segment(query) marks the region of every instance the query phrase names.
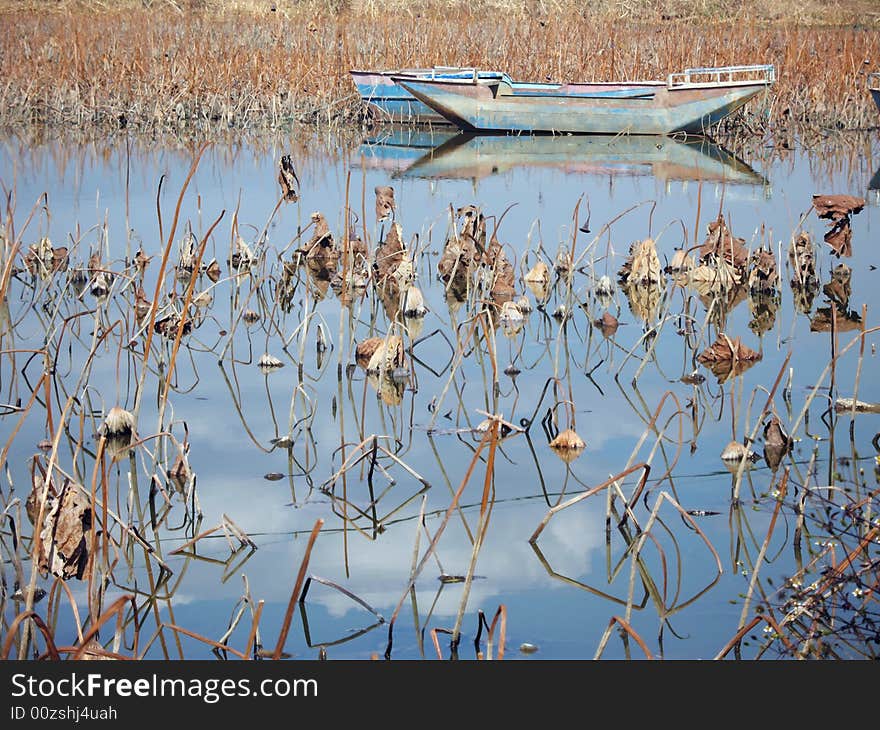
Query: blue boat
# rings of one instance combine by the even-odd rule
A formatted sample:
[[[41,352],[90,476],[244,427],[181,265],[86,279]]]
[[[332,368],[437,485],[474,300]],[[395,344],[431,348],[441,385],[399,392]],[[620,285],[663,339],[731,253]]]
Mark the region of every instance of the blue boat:
[[[475,132],[668,135],[678,132],[703,136],[714,125],[741,107],[776,81],[774,65],[751,65],[693,68],[669,75],[665,81],[573,83],[567,84],[524,84],[505,77],[481,78],[477,72],[468,77],[429,78],[393,73],[390,80],[464,131]]]
[[[437,66],[430,68],[414,68],[396,71],[350,70],[350,74],[358,92],[369,113],[376,121],[398,123],[422,123],[449,124],[448,120],[415,97],[392,80],[393,74],[415,79],[470,79],[476,75],[483,79],[507,79],[506,74],[492,71],[481,71],[471,68]]]
[[[481,70],[470,67],[437,66],[430,68],[416,68],[394,71],[349,70],[357,90],[370,115],[378,122],[427,124],[451,124],[448,119],[415,97],[395,81],[393,77],[414,81],[423,80],[442,80],[476,82],[502,82],[522,93],[535,93],[559,88],[558,84],[514,81],[507,73],[501,71]]]

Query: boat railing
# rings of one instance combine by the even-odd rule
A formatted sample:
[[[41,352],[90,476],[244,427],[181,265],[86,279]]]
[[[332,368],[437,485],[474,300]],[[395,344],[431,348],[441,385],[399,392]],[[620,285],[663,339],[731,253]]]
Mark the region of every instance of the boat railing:
[[[868,86],[869,90],[880,91],[880,72],[874,72],[869,74],[867,78]]]
[[[511,83],[511,79],[507,73],[502,71],[488,71],[473,67],[443,66],[434,66],[431,71],[430,79],[435,80],[439,79],[444,80],[452,78],[458,81],[468,81],[472,83],[476,83],[480,80],[500,80]]]
[[[679,72],[669,74],[667,81],[667,88],[683,88],[691,86],[704,86],[708,84],[745,83],[763,83],[768,85],[775,82],[775,67],[771,63],[761,65],[747,65],[716,67],[689,68]]]

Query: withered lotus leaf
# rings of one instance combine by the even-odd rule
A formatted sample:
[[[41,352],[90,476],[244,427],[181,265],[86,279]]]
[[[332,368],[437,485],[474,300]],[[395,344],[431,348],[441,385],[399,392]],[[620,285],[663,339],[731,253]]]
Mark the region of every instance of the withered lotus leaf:
[[[802,232],[792,240],[787,254],[792,271],[792,286],[798,286],[803,287],[816,278],[815,269],[815,254],[812,239],[808,233]]]
[[[619,323],[618,319],[606,311],[601,318],[597,319],[594,323],[597,328],[599,328],[605,338],[607,338],[614,335],[619,327]]]
[[[538,283],[545,284],[549,282],[550,278],[549,268],[546,263],[539,261],[528,271],[524,277],[525,283]]]
[[[296,202],[299,198],[299,181],[294,168],[290,155],[286,154],[281,157],[279,168],[278,180],[281,187],[283,199],[287,202]]]
[[[823,195],[815,193],[812,197],[812,204],[817,213],[820,218],[825,218],[837,221],[852,214],[856,214],[862,210],[865,204],[865,198],[842,194]]]
[[[748,263],[748,251],[744,245],[744,239],[732,235],[723,216],[719,215],[716,220],[708,224],[707,231],[707,236],[699,252],[699,258],[702,262],[711,254],[721,257],[737,269],[743,269]]]
[[[92,510],[88,499],[73,482],[67,479],[58,496],[47,500],[48,512],[45,514],[37,543],[38,567],[43,576],[50,574],[65,580],[75,577],[80,580],[89,579],[89,562],[88,539],[92,526]]]
[[[393,187],[387,186],[377,186],[374,188],[375,198],[375,206],[377,223],[393,217],[395,212],[395,204],[394,191]]]
[[[846,264],[840,263],[832,272],[832,277],[830,281],[823,286],[823,293],[840,307],[847,309],[851,295],[851,282],[852,270]]]
[[[382,245],[378,247],[374,264],[377,283],[381,284],[391,275],[395,273],[405,258],[405,247],[403,241],[402,226],[398,223],[393,221]]]
[[[776,471],[782,459],[792,446],[792,439],[784,430],[778,417],[774,415],[766,424],[763,431],[764,443],[764,456],[765,460],[772,470]]]
[[[355,350],[355,359],[357,364],[366,370],[373,355],[376,351],[384,342],[384,338],[380,337],[370,337],[358,343]]]
[[[775,257],[771,251],[762,248],[753,252],[750,261],[750,268],[748,278],[748,287],[751,292],[766,292],[775,290],[779,283],[779,277]]]
[[[832,249],[835,256],[840,257],[852,257],[852,231],[849,218],[845,217],[836,221],[831,229],[824,234],[823,239]]]
[[[719,383],[723,383],[732,375],[740,375],[762,357],[761,354],[744,345],[738,337],[732,340],[725,333],[719,333],[718,337],[714,343],[697,356],[697,360],[710,369],[717,378]]]
[[[811,320],[810,326],[810,330],[814,332],[830,332],[832,329],[832,323],[838,332],[844,332],[857,330],[861,328],[862,321],[860,315],[856,312],[837,308],[827,307],[821,307],[816,309],[816,313]],[[834,310],[835,316],[831,315]]]
[[[638,241],[631,244],[628,257],[618,272],[619,281],[635,284],[653,284],[661,282],[661,267],[654,240],[649,237],[642,241]]]
[[[574,460],[579,457],[586,447],[585,443],[577,433],[572,429],[566,429],[558,434],[549,444],[556,454],[566,463],[570,463]]]

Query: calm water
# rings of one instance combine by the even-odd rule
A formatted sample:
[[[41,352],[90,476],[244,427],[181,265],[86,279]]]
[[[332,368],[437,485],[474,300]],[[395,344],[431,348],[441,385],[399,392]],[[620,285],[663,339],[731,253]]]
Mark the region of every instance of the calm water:
[[[200,240],[223,211],[203,258],[217,258],[223,275],[192,334],[184,336],[160,427],[158,362],[169,363],[170,346],[156,336],[136,428],[142,438],[170,431],[173,439],[150,438],[128,458],[106,466],[110,510],[155,547],[152,558],[114,521],[110,580],[103,606],[135,589],[142,618],[138,654],[210,659],[211,647],[165,628],[165,649],[155,635],[158,620],[219,641],[240,610],[243,594],[265,603],[258,631],[263,647],[274,648],[312,527],[324,520],[307,568],[315,581],[291,625],[285,649],[293,658],[366,658],[386,652],[389,620],[400,603],[391,658],[436,658],[430,631],[461,625],[460,657],[472,659],[481,610],[489,621],[504,606],[507,659],[593,658],[612,617],[624,618],[656,657],[687,659],[715,657],[762,602],[778,607],[777,588],[803,567],[807,584],[828,564],[821,521],[809,517],[799,532],[794,508],[805,495],[842,494],[825,516],[877,489],[876,414],[834,414],[829,402],[855,394],[862,401],[880,403],[874,337],[868,335],[859,376],[858,344],[839,358],[830,381],[831,335],[810,329],[819,309],[829,304],[821,289],[808,308],[795,307],[787,261],[792,234],[806,230],[815,242],[817,276],[824,285],[842,261],[853,270],[849,308],[875,327],[880,293],[880,138],[876,135],[841,154],[796,148],[785,155],[737,156],[719,146],[660,140],[458,138],[393,131],[375,134],[370,144],[307,136],[248,144],[217,144],[207,149],[182,199],[175,243],[189,226]],[[162,253],[157,198],[166,239],[193,152],[119,140],[101,147],[5,140],[0,179],[14,194],[14,228],[28,245],[45,236],[69,249],[72,269],[100,250],[104,267],[121,273],[139,247],[151,257],[144,291],[152,298]],[[2,401],[27,404],[42,366],[19,351],[47,346],[56,359],[51,411],[55,425],[73,395],[57,458],[63,472],[91,485],[98,428],[111,405],[133,409],[145,338],[134,325],[126,279],[118,276],[105,303],[75,292],[63,276],[34,285],[25,272],[11,282],[2,339]],[[349,307],[302,279],[287,313],[273,304],[276,283],[313,211],[321,211],[341,241],[346,200],[372,247],[390,224],[376,222],[374,187],[393,186],[399,224],[416,257],[417,281],[430,311],[407,337],[409,372],[405,385],[384,402],[354,362],[353,343],[388,332],[389,316],[371,290]],[[448,303],[435,271],[450,228],[450,209],[478,205],[504,245],[516,271],[516,292],[538,302],[521,277],[540,257],[552,267],[559,250],[575,241],[574,311],[564,325],[550,315],[567,300],[558,287],[515,335],[495,330],[498,389],[486,348],[464,343],[475,311]],[[618,286],[604,305],[594,291],[601,275],[615,281],[632,243],[652,236],[664,266],[678,248],[701,244],[719,212],[748,249],[767,245],[782,265],[778,304],[762,315],[747,295],[721,316],[692,290],[668,284],[652,312],[633,308]],[[776,471],[761,459],[738,480],[719,457],[729,442],[757,433],[756,453],[762,454],[760,412],[781,373],[771,406],[797,443]],[[1,495],[4,507],[30,493],[30,464],[40,441],[50,437],[43,398],[26,415],[11,445]],[[624,504],[604,491],[554,513],[534,545],[529,539],[552,508],[640,462],[650,462],[650,477],[626,524],[618,525]],[[852,217],[852,256],[838,258],[822,239],[830,224],[810,210],[813,193],[863,196],[866,207]],[[489,449],[485,446],[457,505],[447,514],[483,436],[475,428],[489,412],[529,429],[506,435],[495,453],[484,538],[477,540]],[[760,361],[723,382],[695,359],[722,331],[761,354]],[[266,258],[250,277],[230,282],[226,262],[235,230]],[[301,199],[278,208],[277,160],[290,152],[301,183]],[[571,424],[587,445],[569,464],[548,447],[549,436]],[[184,440],[195,479],[178,491],[165,474]],[[644,657],[640,647],[613,630],[601,654],[604,658]],[[254,550],[217,530],[183,554],[174,551],[227,519],[253,541]],[[228,642],[243,651],[252,621],[249,605]],[[59,644],[77,639],[65,598],[61,600]],[[158,575],[158,554],[173,573],[150,604],[150,584]],[[608,338],[590,323],[608,310],[621,324]],[[22,416],[8,407],[0,422],[5,444]],[[15,580],[8,529],[2,543],[6,582]],[[266,374],[255,363],[267,351],[285,364]],[[341,476],[336,473],[360,445],[367,458]],[[651,529],[635,561],[634,521]],[[788,466],[789,486],[775,522],[776,492]],[[67,581],[86,616],[85,582]],[[368,484],[372,435],[383,452]],[[439,533],[411,592],[410,573]],[[760,624],[744,654],[770,641]],[[640,471],[619,481],[621,493],[632,496]],[[159,518],[151,524],[149,491],[152,475]],[[116,650],[132,654],[133,623]],[[15,505],[26,546],[33,529]],[[243,308],[263,315],[251,326],[239,319]],[[6,598],[6,625],[23,605]],[[850,343],[858,331],[838,332],[838,349]],[[319,327],[329,345],[321,355],[316,348]],[[449,635],[439,633],[440,650],[449,657]],[[706,379],[696,384],[680,380],[695,370]],[[87,385],[79,378],[93,349]],[[440,580],[473,571],[473,581]],[[203,274],[195,291],[211,285]]]

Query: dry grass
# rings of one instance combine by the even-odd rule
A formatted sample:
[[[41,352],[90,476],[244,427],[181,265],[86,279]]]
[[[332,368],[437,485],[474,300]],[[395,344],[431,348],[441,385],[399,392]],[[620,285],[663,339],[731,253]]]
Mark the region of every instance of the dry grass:
[[[321,3],[269,2],[242,0],[236,2],[151,0],[112,5],[82,0],[46,5],[8,0],[0,8],[0,28],[7,40],[0,56],[2,125],[73,125],[105,130],[128,126],[150,131],[214,131],[232,128],[284,128],[299,122],[345,123],[356,119],[361,108],[347,73],[350,68],[381,68],[439,64],[502,68],[521,79],[608,80],[619,78],[659,78],[685,67],[774,62],[779,80],[764,105],[752,103],[750,127],[862,128],[876,126],[876,113],[866,89],[866,74],[880,67],[880,14],[856,2],[827,7],[810,1],[782,15],[776,3],[677,1],[638,4],[609,0],[586,9],[570,0],[540,2],[412,3],[403,0]]]

